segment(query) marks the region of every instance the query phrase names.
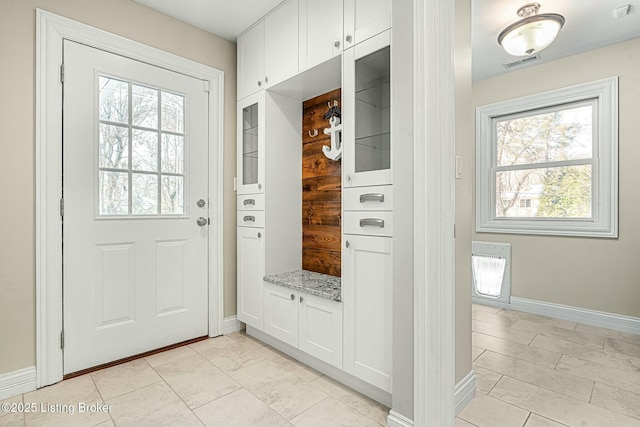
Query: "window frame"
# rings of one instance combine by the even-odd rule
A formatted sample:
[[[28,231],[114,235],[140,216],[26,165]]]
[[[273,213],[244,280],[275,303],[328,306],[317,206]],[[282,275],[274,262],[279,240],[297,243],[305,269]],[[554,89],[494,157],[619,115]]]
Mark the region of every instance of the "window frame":
[[[476,232],[591,237],[618,238],[618,76],[610,78],[476,107]],[[564,105],[589,101],[594,99],[594,137],[592,159],[592,218],[538,218],[496,217],[496,174],[499,170],[496,166],[496,147],[495,118],[525,113],[538,114],[543,110]],[[531,163],[535,169],[542,164]]]

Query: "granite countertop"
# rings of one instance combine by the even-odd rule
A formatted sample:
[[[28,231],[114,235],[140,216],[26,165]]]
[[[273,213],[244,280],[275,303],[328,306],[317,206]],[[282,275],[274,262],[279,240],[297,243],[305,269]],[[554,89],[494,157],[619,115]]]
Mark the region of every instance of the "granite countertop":
[[[341,278],[324,274],[303,270],[294,271],[269,275],[264,277],[264,281],[273,284],[278,285],[297,290],[313,295],[324,298],[340,302],[341,300]]]

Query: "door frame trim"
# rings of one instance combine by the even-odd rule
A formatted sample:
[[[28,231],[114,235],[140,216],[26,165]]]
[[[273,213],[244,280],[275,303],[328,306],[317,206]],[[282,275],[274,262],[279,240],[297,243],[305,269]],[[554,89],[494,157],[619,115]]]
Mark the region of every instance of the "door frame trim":
[[[60,214],[60,200],[62,193],[62,94],[61,73],[63,40],[66,39],[203,80],[209,86],[208,145],[215,148],[209,150],[209,196],[211,224],[209,231],[209,251],[208,284],[209,306],[208,321],[209,337],[223,334],[223,178],[224,94],[224,72],[213,68],[40,9],[36,9],[36,126],[35,130],[36,150],[36,273],[36,384],[38,388],[61,381],[63,376],[63,353],[60,347],[60,334],[62,330],[62,220]]]

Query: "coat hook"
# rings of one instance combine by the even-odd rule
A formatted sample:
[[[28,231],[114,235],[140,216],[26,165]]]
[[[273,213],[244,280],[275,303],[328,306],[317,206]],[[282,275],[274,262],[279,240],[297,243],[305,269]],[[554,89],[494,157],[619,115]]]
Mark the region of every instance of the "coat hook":
[[[318,134],[318,130],[316,129],[314,129],[312,134],[312,131],[308,131],[309,136],[312,137],[316,137]]]
[[[328,101],[328,108],[332,108],[331,101]]]

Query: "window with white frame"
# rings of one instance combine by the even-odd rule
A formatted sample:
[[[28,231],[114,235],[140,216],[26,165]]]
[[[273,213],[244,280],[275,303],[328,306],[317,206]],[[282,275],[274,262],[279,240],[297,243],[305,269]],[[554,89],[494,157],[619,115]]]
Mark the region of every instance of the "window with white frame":
[[[477,136],[476,149],[476,228],[478,232],[489,232],[603,237],[617,237],[617,148],[618,144],[617,99],[617,77],[479,107],[476,116]]]

